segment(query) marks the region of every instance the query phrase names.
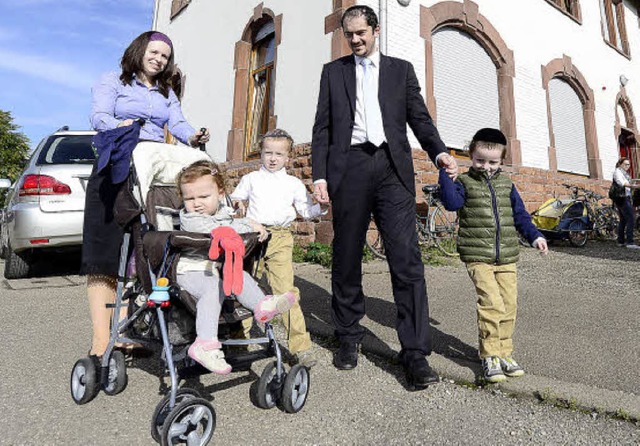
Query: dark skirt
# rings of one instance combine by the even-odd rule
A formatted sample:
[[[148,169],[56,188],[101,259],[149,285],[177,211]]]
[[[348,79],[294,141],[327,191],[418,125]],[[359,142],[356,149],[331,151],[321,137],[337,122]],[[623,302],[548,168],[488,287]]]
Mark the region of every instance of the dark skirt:
[[[96,161],[87,185],[84,218],[81,274],[117,276],[118,271],[120,251],[123,235],[123,230],[116,222],[114,218],[114,206],[119,190],[125,183],[114,185],[111,180],[110,167],[106,167],[100,173],[96,173],[97,165]]]

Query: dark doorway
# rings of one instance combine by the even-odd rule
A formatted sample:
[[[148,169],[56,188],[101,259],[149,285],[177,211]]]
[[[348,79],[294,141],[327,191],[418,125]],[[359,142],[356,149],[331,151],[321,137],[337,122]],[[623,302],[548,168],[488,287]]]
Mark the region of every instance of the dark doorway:
[[[619,149],[620,157],[625,157],[629,159],[631,163],[631,167],[629,171],[631,178],[636,178],[636,172],[638,172],[637,160],[636,157],[637,145],[635,135],[630,131],[622,127],[619,139]]]

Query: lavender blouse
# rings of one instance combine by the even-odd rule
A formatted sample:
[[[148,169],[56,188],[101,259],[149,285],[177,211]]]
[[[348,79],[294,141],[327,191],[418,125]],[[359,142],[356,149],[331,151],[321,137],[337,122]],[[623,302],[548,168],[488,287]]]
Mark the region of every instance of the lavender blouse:
[[[140,139],[162,142],[164,141],[164,125],[168,123],[168,130],[180,141],[187,144],[190,137],[195,134],[195,129],[189,125],[182,113],[180,103],[172,89],[166,99],[156,87],[149,88],[134,78],[130,85],[123,85],[119,78],[119,73],[107,73],[94,86],[92,90],[92,102],[90,120],[94,130],[103,131],[115,128],[122,120],[142,118],[146,121],[140,132]]]

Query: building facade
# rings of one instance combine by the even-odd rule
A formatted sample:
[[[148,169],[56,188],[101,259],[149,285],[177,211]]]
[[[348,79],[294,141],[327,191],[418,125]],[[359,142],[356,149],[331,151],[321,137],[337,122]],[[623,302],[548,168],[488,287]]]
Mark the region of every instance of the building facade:
[[[467,146],[472,135],[479,127],[499,127],[508,138],[509,152],[505,167],[521,190],[530,211],[554,194],[566,194],[563,183],[580,185],[603,193],[607,188],[618,157],[630,156],[634,175],[639,175],[640,161],[636,147],[639,135],[634,111],[640,102],[640,42],[639,1],[623,0],[459,0],[453,1],[407,0],[237,0],[230,2],[213,2],[202,0],[156,0],[153,27],[172,36],[181,73],[182,107],[190,121],[210,128],[213,138],[207,150],[217,162],[227,162],[232,178],[256,168],[257,140],[266,130],[280,126],[291,133],[298,145],[291,169],[308,183],[310,179],[309,149],[322,65],[350,52],[342,35],[339,17],[351,4],[366,4],[378,12],[381,24],[380,49],[385,54],[412,61],[428,108],[446,144],[463,167],[468,165]],[[435,181],[435,171],[411,134],[418,185]],[[307,240],[313,240],[319,228],[305,227]]]

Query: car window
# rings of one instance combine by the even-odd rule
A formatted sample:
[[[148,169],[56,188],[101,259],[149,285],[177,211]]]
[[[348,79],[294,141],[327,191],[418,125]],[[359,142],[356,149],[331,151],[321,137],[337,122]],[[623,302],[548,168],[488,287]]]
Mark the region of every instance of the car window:
[[[95,154],[91,144],[93,135],[52,135],[42,148],[37,161],[37,165],[56,164],[94,163],[95,158]]]

